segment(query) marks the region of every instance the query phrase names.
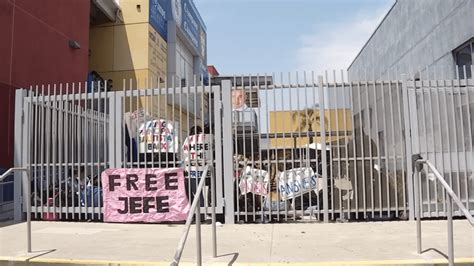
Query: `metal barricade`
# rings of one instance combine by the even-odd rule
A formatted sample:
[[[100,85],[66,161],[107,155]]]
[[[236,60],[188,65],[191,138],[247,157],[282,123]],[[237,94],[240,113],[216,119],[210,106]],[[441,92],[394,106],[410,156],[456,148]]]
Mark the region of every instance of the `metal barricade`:
[[[448,258],[450,266],[454,266],[455,264],[454,250],[453,221],[453,201],[468,221],[474,228],[474,218],[463,204],[460,199],[436,168],[429,160],[419,159],[414,162],[415,168],[415,178],[414,182],[415,186],[415,207],[417,226],[417,254],[422,254],[421,221],[421,207],[420,188],[421,190],[420,181],[420,172],[425,164],[427,166],[428,170],[432,172],[437,182],[441,184],[441,188],[446,194],[447,201],[446,202],[448,226]]]
[[[24,182],[23,183],[23,202],[26,203],[26,218],[27,222],[26,223],[27,229],[26,231],[27,247],[26,249],[28,253],[32,253],[31,234],[31,202],[30,198],[31,192],[30,183],[31,185],[30,169],[28,168],[11,168],[1,175],[0,176],[0,182],[2,181],[8,176],[12,173],[17,172],[25,172],[25,175],[23,175]]]
[[[195,217],[196,231],[196,239],[197,243],[196,248],[197,249],[196,254],[197,254],[196,263],[198,265],[202,265],[202,251],[201,244],[202,246],[201,227],[201,219],[200,204],[200,195],[203,191],[203,189],[205,182],[205,178],[201,178],[193,201],[191,205],[190,211],[187,217],[182,236],[181,237],[172,262],[171,265],[179,265],[181,258],[187,239],[193,217]],[[213,258],[217,257],[217,245],[216,222],[215,197],[212,196],[213,200],[211,204],[212,222],[212,242]],[[211,180],[212,184],[211,186],[214,191],[215,185],[215,177],[212,173],[213,171],[208,170],[213,168],[208,165],[204,169],[203,176],[207,176],[208,172],[211,173]]]

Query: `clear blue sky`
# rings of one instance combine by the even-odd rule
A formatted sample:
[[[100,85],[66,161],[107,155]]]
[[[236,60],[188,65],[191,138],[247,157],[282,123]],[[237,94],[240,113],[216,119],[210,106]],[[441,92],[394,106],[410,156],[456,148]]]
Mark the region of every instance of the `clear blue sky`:
[[[194,0],[207,26],[208,46],[208,64],[214,64],[221,74],[248,74],[295,71],[300,70],[314,70],[318,72],[328,69],[346,69],[350,64],[383,17],[388,11],[395,0]]]

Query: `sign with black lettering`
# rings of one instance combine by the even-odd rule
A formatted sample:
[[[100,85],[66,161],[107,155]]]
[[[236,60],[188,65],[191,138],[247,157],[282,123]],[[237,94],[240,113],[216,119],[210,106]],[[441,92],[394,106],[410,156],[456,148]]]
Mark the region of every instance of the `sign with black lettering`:
[[[212,161],[212,153],[214,149],[213,142],[213,134],[195,134],[187,137],[183,144],[183,158],[185,169],[188,173],[188,177],[193,178],[200,178],[206,165]],[[211,176],[211,172],[208,172],[207,176],[205,176],[209,178]]]
[[[102,173],[101,178],[103,187],[104,217],[104,222],[145,222],[180,221],[185,220],[189,211],[189,206],[184,184],[184,173],[182,169],[178,168],[158,169],[160,168],[136,169],[119,168],[117,169],[107,169]]]

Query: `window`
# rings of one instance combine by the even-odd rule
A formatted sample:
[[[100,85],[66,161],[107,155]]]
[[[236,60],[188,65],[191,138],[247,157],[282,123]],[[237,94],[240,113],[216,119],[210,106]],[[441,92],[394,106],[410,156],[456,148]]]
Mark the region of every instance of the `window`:
[[[474,38],[471,38],[471,39],[453,51],[456,66],[459,72],[459,77],[460,79],[469,78],[467,79],[472,78],[472,72],[471,65],[473,65],[474,49]],[[465,66],[466,73],[466,77],[465,78],[464,67]]]

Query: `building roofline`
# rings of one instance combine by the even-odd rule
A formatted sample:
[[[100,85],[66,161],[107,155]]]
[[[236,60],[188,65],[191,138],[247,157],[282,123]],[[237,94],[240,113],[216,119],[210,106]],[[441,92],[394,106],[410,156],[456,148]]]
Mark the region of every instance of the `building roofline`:
[[[349,70],[365,48],[374,36],[381,26],[385,21],[390,14],[393,9],[398,2],[398,0],[395,0],[395,1],[389,10],[385,15],[374,31],[369,38],[365,43],[356,56],[352,61],[347,70]]]

